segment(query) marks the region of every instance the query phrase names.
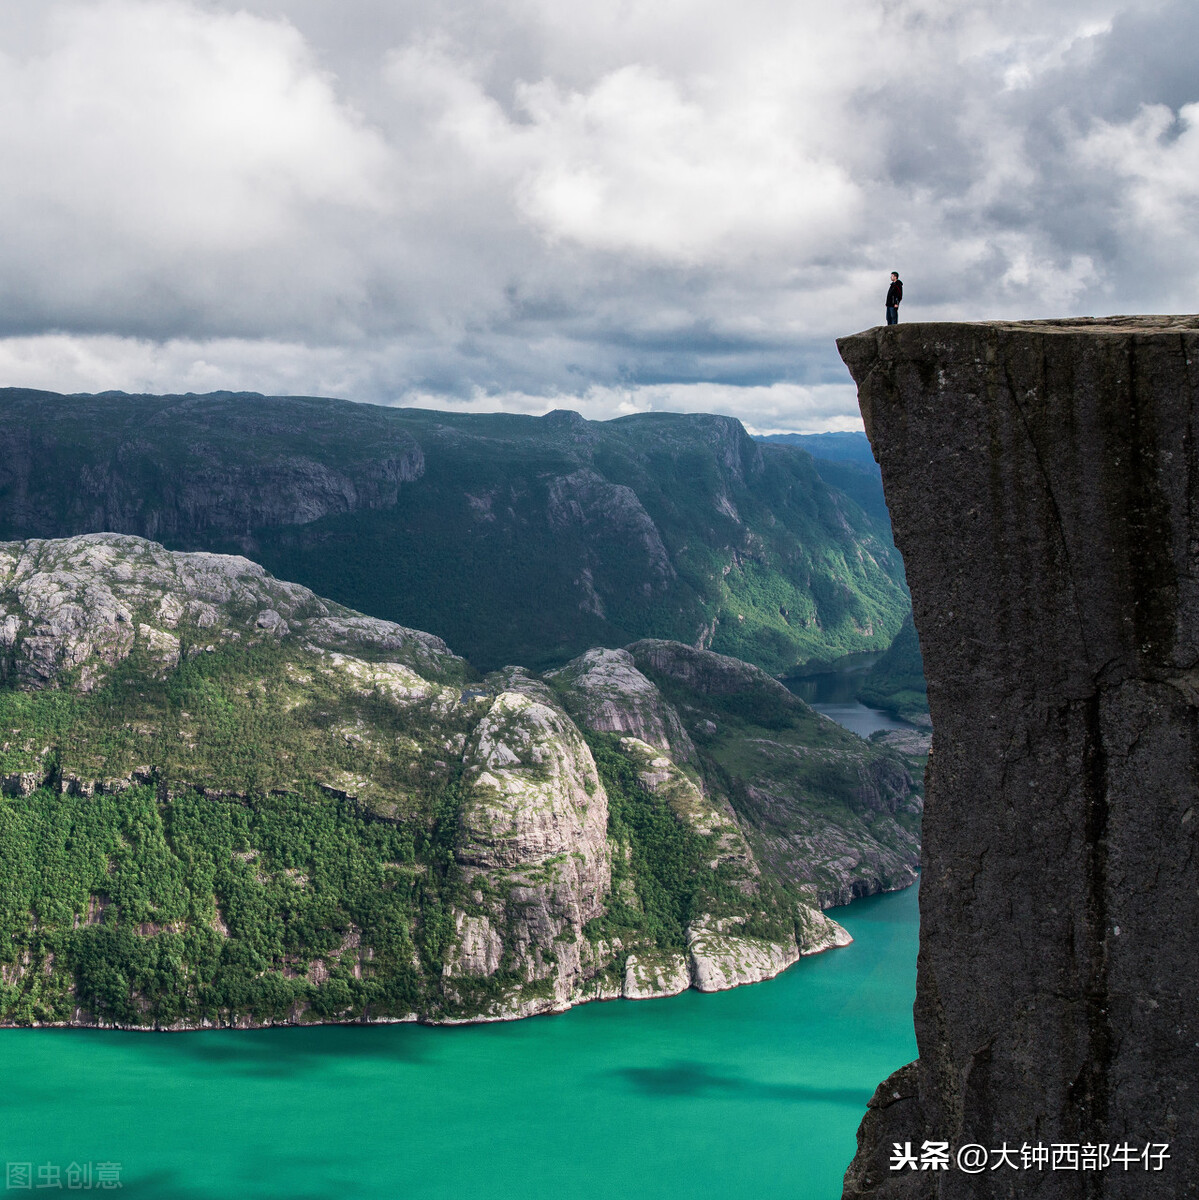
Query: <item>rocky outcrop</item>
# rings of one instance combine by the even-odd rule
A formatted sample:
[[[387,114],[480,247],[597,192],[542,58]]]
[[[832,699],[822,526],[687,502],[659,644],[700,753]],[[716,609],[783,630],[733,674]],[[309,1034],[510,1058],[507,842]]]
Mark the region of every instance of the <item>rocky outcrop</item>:
[[[793,706],[798,701],[782,684],[762,670],[738,659],[671,641],[656,639],[643,639],[628,647],[633,663],[642,662],[654,671],[684,683],[704,695],[723,696],[762,690],[771,695],[781,707]]]
[[[549,675],[566,689],[567,702],[575,718],[592,730],[628,734],[669,753],[678,761],[694,761],[695,749],[675,709],[664,701],[656,685],[637,669],[632,655],[628,650],[596,648]]]
[[[609,481],[591,468],[583,468],[549,482],[547,492],[547,515],[550,525],[557,530],[571,528],[585,535],[590,541],[615,542],[630,550],[636,547],[643,560],[643,568],[649,581],[645,586],[657,591],[664,590],[676,577],[676,572],[657,527],[632,488]]]
[[[861,334],[838,343],[855,379],[911,586],[934,730],[924,823],[920,961],[915,1015],[919,1063],[882,1087],[860,1134],[859,1154],[846,1179],[846,1197],[1178,1197],[1198,1195],[1199,1140],[1192,1117],[1199,1089],[1199,865],[1196,800],[1199,789],[1199,565],[1199,318],[1146,317],[1005,324],[908,325]],[[888,1162],[893,1143],[927,1139],[992,1147],[1044,1144],[1170,1144],[1165,1169],[1049,1170],[893,1171]]]
[[[805,806],[783,787],[748,785],[743,802],[747,823],[754,829],[758,860],[770,873],[812,881],[815,902],[822,907],[840,906],[868,896],[902,889],[916,883],[920,853],[920,837],[909,824],[902,823],[891,813],[879,813],[870,822],[852,813],[834,821],[814,806]],[[917,797],[904,801],[914,808]]]
[[[444,976],[469,975],[484,977],[493,976],[499,968],[503,959],[504,949],[503,940],[498,930],[493,927],[488,916],[470,916],[460,911],[455,914],[455,931],[459,939],[456,951],[443,969]]]
[[[593,650],[550,675],[576,720],[594,733],[627,733],[619,739],[620,750],[646,792],[666,802],[675,817],[708,841],[709,868],[720,871],[747,899],[745,912],[726,909],[720,916],[702,912],[686,930],[687,954],[667,958],[641,952],[629,956],[635,966],[626,968],[624,994],[637,996],[673,994],[684,978],[701,991],[715,991],[770,978],[805,955],[850,942],[849,935],[815,906],[819,898],[808,893],[809,904],[793,898],[786,903],[794,932],[777,942],[746,935],[750,900],[760,894],[761,869],[727,794],[712,785],[678,710],[636,666],[632,650],[660,666],[682,664],[673,678],[684,678],[690,686],[709,686],[722,696],[761,691],[783,713],[793,707],[812,717],[809,708],[758,669],[711,653],[671,643],[648,642],[623,650]],[[812,853],[806,865],[772,877],[804,885],[820,855]],[[806,798],[793,793],[779,804],[800,807]],[[896,871],[897,887],[912,881]],[[859,829],[868,847],[876,843]],[[856,868],[862,855],[850,858]]]
[[[438,637],[360,615],[317,597],[306,588],[272,578],[259,565],[239,556],[173,552],[137,537],[102,532],[59,540],[0,544],[0,676],[28,686],[43,686],[68,673],[87,691],[139,644],[153,665],[164,671],[177,665],[181,655],[180,632],[187,631],[193,653],[230,640],[276,638],[292,633],[319,647],[346,648],[416,666],[427,674],[460,674],[463,664]]]
[[[703,992],[714,992],[771,978],[800,958],[799,946],[793,941],[774,942],[742,935],[737,925],[726,921],[713,921],[705,914],[688,929],[688,955],[696,988]]]
[[[704,785],[702,778],[686,771],[665,754],[637,738],[625,737],[620,739],[620,747],[637,771],[638,779],[648,792],[665,800],[676,817],[700,834],[710,838],[711,866],[728,866],[733,868],[737,882],[747,893],[754,888],[753,880],[760,872],[731,807],[724,797],[712,794]]]
[[[466,869],[467,885],[480,891],[496,925],[507,930],[506,947],[521,966],[526,982],[549,981],[546,994],[531,1003],[519,990],[512,996],[516,1015],[565,1009],[582,993],[584,980],[596,973],[595,953],[583,926],[601,915],[611,883],[607,797],[587,745],[548,687],[517,668],[502,674],[492,706],[476,728],[464,758],[464,804],[454,856]],[[478,960],[488,936],[482,927],[462,940],[465,960]],[[510,1005],[503,1001],[488,1016],[509,1015]]]
[[[735,864],[746,882],[759,872],[726,798],[710,794],[700,774],[696,750],[675,707],[665,700],[655,684],[637,669],[629,650],[595,649],[548,676],[562,694],[568,710],[580,725],[594,732],[627,734],[620,739],[620,747],[634,765],[641,783],[648,791],[666,799],[675,815],[702,835],[714,837],[717,862]]]
[[[665,997],[679,994],[692,986],[692,970],[686,955],[679,953],[656,954],[644,953],[627,955],[622,992],[623,997],[629,999],[644,999]]]
[[[539,995],[518,986],[479,1012],[482,1019],[498,1019],[564,1009],[594,994],[600,970],[612,962],[616,947],[588,939],[584,926],[603,914],[611,882],[611,850],[607,830],[607,800],[590,751],[553,690],[517,667],[488,679],[496,697],[476,729],[464,757],[464,803],[455,855],[487,913],[484,917],[457,916],[458,949],[446,977],[495,974],[506,952],[519,964],[526,984],[548,984]],[[687,928],[685,955],[637,945],[625,956],[620,995],[635,999],[672,995],[693,986],[709,993],[771,978],[804,955],[850,942],[842,927],[809,904],[787,902],[795,933],[778,943],[743,932],[751,914],[701,915]],[[710,841],[711,869],[723,867],[748,896],[755,892],[760,871],[727,799],[710,797],[696,773],[647,742],[626,735],[619,744],[646,791],[665,800],[676,817]],[[573,663],[553,680],[577,711],[593,711],[601,725],[611,716],[615,677],[639,700],[655,699],[653,705],[632,705],[635,723],[650,715],[659,731],[672,730],[676,743],[695,755],[677,714],[633,667],[629,653],[599,651]],[[604,702],[588,707],[600,692]]]

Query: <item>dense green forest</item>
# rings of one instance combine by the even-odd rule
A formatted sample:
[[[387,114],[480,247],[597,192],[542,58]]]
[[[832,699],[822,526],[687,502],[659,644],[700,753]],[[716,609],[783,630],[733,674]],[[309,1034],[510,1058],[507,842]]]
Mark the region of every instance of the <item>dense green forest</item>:
[[[592,927],[594,932],[609,939],[616,936],[629,946],[648,941],[655,949],[682,950],[687,946],[686,929],[700,914],[745,913],[748,900],[739,869],[731,862],[712,865],[717,837],[699,834],[673,811],[668,800],[649,791],[640,780],[636,766],[614,735],[592,734],[587,737],[609,799],[609,832],[615,844],[612,896],[607,914]],[[787,888],[769,878],[758,883],[742,930],[748,935],[774,941],[795,935],[793,908]],[[636,901],[630,904],[622,882],[631,881]]]
[[[441,973],[454,937],[453,909],[473,907],[453,855],[458,797],[451,782],[431,798],[432,821],[397,822],[377,818],[352,801],[315,790],[219,797],[208,790],[133,785],[114,794],[71,795],[43,786],[29,795],[0,798],[0,1022],[71,1022],[78,1008],[106,1023],[158,1025],[425,1016],[470,1017],[512,988],[537,993],[511,954],[492,977],[457,980],[449,997]],[[729,868],[711,868],[711,840],[695,833],[641,784],[616,740],[598,734],[591,742],[609,800],[609,833],[616,848],[611,904],[586,932],[599,942],[620,938],[624,949],[607,971],[618,982],[629,949],[682,950],[688,923],[700,913],[743,912],[747,903]],[[764,938],[795,936],[787,890],[767,880],[743,931]]]
[[[316,793],[217,799],[189,789],[169,798],[143,785],[109,796],[68,796],[45,789],[0,803],[0,934],[9,963],[26,967],[19,977],[0,986],[0,1013],[6,1021],[68,1021],[78,1004],[102,1020],[127,1024],[284,1019],[302,1002],[315,1020],[347,1013],[408,1014],[419,1005],[425,981],[413,963],[414,930],[435,940],[441,898],[421,869],[435,853],[428,837],[414,838],[412,830],[362,816],[349,803]],[[369,974],[357,971],[356,938],[368,939],[373,955]],[[318,983],[308,973],[316,958],[324,965]]]

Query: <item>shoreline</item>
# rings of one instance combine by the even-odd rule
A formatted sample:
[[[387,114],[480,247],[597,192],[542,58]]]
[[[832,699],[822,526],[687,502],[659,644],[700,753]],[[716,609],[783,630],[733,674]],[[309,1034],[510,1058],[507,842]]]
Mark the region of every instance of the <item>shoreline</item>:
[[[568,1002],[552,1001],[530,1001],[530,1010],[468,1017],[429,1018],[413,1013],[400,1017],[388,1016],[311,1020],[296,1018],[282,1020],[181,1023],[170,1025],[134,1025],[92,1020],[13,1022],[0,1021],[0,1030],[81,1029],[123,1033],[180,1034],[219,1031],[257,1031],[261,1030],[392,1025],[396,1024],[419,1025],[429,1028],[450,1028],[512,1022],[537,1017],[561,1015],[585,1004],[625,1000],[636,1003],[648,1000],[666,999],[691,991],[712,994],[765,982],[778,977],[804,959],[853,944],[853,938],[843,930],[846,940],[831,940],[805,951],[797,951],[794,957],[756,978],[742,980],[728,986],[700,988],[693,979],[686,987],[627,995],[623,988],[573,996]],[[856,897],[847,904],[831,907],[848,908],[856,901],[904,892],[919,883],[918,879],[899,888],[882,889],[867,896]]]

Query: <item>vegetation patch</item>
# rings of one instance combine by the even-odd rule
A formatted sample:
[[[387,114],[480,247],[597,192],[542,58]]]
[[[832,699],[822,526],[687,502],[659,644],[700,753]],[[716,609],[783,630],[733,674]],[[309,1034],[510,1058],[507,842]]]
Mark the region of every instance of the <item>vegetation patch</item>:
[[[88,1019],[129,1025],[339,1018],[410,1014],[420,1007],[430,985],[426,968],[414,965],[413,928],[439,910],[440,895],[414,867],[435,857],[432,840],[362,814],[352,804],[317,793],[257,796],[251,800],[212,799],[190,789],[166,800],[152,787],[136,786],[114,795],[72,796],[44,789],[0,802],[0,1019],[6,1022],[70,1021],[80,1008]]]

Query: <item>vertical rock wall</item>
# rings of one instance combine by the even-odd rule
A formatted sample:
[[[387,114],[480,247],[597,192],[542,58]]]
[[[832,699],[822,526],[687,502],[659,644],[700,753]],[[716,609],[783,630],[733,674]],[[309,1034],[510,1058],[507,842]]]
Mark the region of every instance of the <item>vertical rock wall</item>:
[[[1199,854],[1199,317],[1140,317],[1052,322],[905,325],[842,338],[838,346],[855,379],[911,588],[935,731],[925,807],[919,972],[915,1013],[920,1060],[881,1086],[859,1134],[859,1153],[846,1177],[846,1197],[1178,1197],[1199,1195]],[[1170,1143],[1165,1169],[1057,1170],[893,1171],[892,1142],[926,1139],[984,1145]]]

